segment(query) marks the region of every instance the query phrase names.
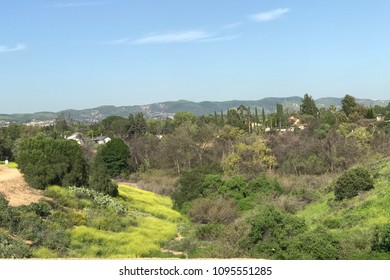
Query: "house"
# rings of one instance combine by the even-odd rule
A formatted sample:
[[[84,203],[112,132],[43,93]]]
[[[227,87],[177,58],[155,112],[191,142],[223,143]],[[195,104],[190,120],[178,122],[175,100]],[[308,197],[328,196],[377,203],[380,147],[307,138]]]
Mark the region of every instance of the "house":
[[[379,115],[376,116],[376,120],[379,121],[377,122],[384,121],[384,116],[383,116],[379,114]]]
[[[76,132],[74,133],[73,134],[69,136],[65,136],[65,139],[70,140],[74,140],[80,145],[84,145],[85,143],[84,141],[81,133]]]
[[[92,141],[98,144],[105,144],[111,141],[111,138],[107,136],[101,136],[93,138],[92,137]]]
[[[290,116],[288,119],[290,123],[291,122],[292,123],[292,127],[295,128],[299,128],[300,130],[304,130],[306,128],[307,124],[301,123],[299,118],[298,118],[294,116]],[[292,131],[294,131],[293,129]]]

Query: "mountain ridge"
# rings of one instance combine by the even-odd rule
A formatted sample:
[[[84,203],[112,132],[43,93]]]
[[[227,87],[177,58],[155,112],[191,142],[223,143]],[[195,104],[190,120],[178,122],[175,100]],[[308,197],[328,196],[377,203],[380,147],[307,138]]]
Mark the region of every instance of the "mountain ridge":
[[[185,111],[191,112],[197,115],[205,115],[227,110],[242,105],[253,108],[264,109],[266,113],[270,113],[275,112],[277,103],[282,104],[285,110],[292,112],[298,111],[301,103],[301,97],[297,96],[291,96],[289,97],[268,97],[257,100],[240,100],[218,101],[206,101],[196,102],[185,100],[159,102],[142,105],[119,106],[109,105],[103,105],[98,107],[85,109],[69,109],[56,112],[45,111],[27,114],[0,114],[0,122],[19,123],[26,123],[33,120],[38,121],[43,121],[52,120],[62,115],[66,118],[71,118],[78,121],[91,123],[100,121],[109,116],[114,115],[126,117],[131,113],[143,112],[146,118],[165,119],[173,116],[176,112]],[[342,98],[332,97],[324,97],[315,100],[318,107],[328,107],[332,105],[340,108]],[[390,100],[383,100],[361,99],[356,98],[356,101],[367,106],[376,106],[374,105],[386,106]]]

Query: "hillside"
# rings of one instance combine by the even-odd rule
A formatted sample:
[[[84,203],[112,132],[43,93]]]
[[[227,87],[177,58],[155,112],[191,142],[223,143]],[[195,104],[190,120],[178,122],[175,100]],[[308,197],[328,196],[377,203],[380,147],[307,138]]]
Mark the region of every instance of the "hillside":
[[[390,161],[388,157],[374,162],[369,165],[369,169],[375,180],[374,189],[366,193],[361,193],[360,195],[349,200],[336,201],[332,190],[332,185],[328,183],[323,190],[327,193],[319,198],[319,200],[310,204],[303,210],[295,214],[299,217],[303,218],[311,229],[324,227],[330,231],[340,242],[346,252],[352,248],[360,248],[354,252],[348,251],[348,258],[357,259],[378,258],[378,256],[373,256],[370,247],[373,231],[376,227],[381,226],[389,222],[390,196]],[[382,256],[387,259],[389,255]]]
[[[178,224],[185,221],[180,214],[172,209],[172,201],[167,197],[161,196],[125,185],[119,185],[119,198],[113,198],[87,189],[52,186],[45,190],[40,202],[34,202],[27,206],[11,207],[0,197],[0,258],[23,258],[27,257],[44,258],[99,258],[174,257],[184,257],[184,253],[173,251],[162,247],[162,245],[178,236]],[[0,181],[1,189],[4,183]]]
[[[216,101],[193,102],[184,100],[155,103],[145,105],[123,106],[102,106],[94,108],[79,110],[69,109],[55,113],[51,112],[42,112],[31,114],[14,114],[8,115],[4,114],[0,114],[0,127],[2,122],[21,123],[25,123],[34,120],[38,121],[51,120],[61,115],[67,118],[69,117],[75,120],[83,122],[92,123],[97,122],[109,116],[114,115],[126,117],[131,113],[143,112],[146,118],[165,119],[172,116],[177,112],[191,112],[197,115],[205,115],[223,111],[242,105],[253,108],[264,108],[266,113],[271,113],[276,111],[276,104],[282,104],[285,110],[291,112],[299,110],[301,102],[301,97],[294,96],[292,97],[270,97],[252,101],[248,100]],[[339,108],[341,107],[341,98],[333,98],[320,98],[315,101],[318,107],[327,107],[334,105]],[[369,107],[377,105],[386,106],[389,102],[389,100],[356,99],[357,102]]]

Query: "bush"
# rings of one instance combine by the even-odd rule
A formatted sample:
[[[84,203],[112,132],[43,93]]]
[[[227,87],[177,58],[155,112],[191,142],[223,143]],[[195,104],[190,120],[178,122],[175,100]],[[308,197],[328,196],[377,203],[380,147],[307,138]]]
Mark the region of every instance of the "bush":
[[[75,141],[71,141],[64,139],[56,139],[40,136],[27,139],[21,142],[16,151],[16,159],[21,171],[25,176],[26,181],[34,188],[43,189],[51,185],[60,185],[64,186],[73,185],[82,186],[86,181],[86,165],[81,148]]]
[[[205,188],[204,181],[206,176],[212,174],[220,174],[224,171],[222,169],[219,165],[211,164],[207,164],[205,165],[201,165],[189,171],[183,172],[174,187],[174,190],[172,194],[172,197],[174,201],[174,205],[180,209],[185,203],[195,199],[199,197],[203,192]]]
[[[208,198],[195,200],[192,207],[189,212],[189,215],[192,221],[203,224],[214,223],[222,223],[226,224],[230,223],[235,220],[238,214],[235,203],[232,199],[219,197],[218,199],[214,200]]]
[[[216,239],[216,238],[220,237],[224,230],[224,226],[220,224],[211,223],[211,224],[202,225],[197,228],[196,233],[197,237],[202,240],[207,240],[211,241]]]
[[[128,159],[130,155],[130,151],[128,147],[123,140],[118,138],[115,138],[103,146],[99,149],[96,156],[102,160],[108,170],[108,174],[112,177],[116,177],[123,173],[128,173],[129,171]]]
[[[370,175],[369,171],[362,167],[358,167],[344,172],[337,180],[334,189],[336,200],[349,199],[357,195],[362,191],[367,191],[373,188],[373,180]]]
[[[4,235],[4,234],[0,233],[0,258],[27,258],[31,257],[31,252],[28,246],[20,241],[14,240],[11,239]]]
[[[304,233],[304,234],[298,236],[291,241],[288,248],[284,254],[284,258],[288,259],[311,260],[328,260],[339,259],[339,254],[338,241],[329,233],[324,230],[318,229],[313,231]]]
[[[307,227],[304,220],[282,212],[281,210],[272,205],[268,205],[261,208],[257,214],[252,218],[249,221],[251,228],[248,235],[244,240],[244,244],[249,251],[252,257],[273,258],[277,257],[278,258],[283,255],[283,251],[286,250],[291,239],[297,235],[304,233],[306,231]]]
[[[108,169],[103,161],[100,157],[96,157],[91,167],[90,174],[89,182],[89,186],[96,191],[109,195],[114,197],[118,195],[118,186],[114,183],[110,177]]]
[[[375,251],[386,252],[390,253],[390,223],[388,223],[384,225],[376,228],[374,234],[374,238],[372,248]]]

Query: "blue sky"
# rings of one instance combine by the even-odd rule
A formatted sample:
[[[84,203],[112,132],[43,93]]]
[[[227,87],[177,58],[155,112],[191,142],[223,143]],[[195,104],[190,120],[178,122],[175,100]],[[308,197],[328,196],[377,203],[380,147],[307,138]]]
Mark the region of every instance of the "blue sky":
[[[307,92],[315,98],[328,96],[339,97],[350,94],[360,98],[390,99],[390,0],[359,1],[345,0],[312,1],[242,0],[30,0],[3,0],[0,7],[0,113],[25,113],[43,111],[58,111],[70,108],[79,109],[96,107],[102,105],[133,105],[183,99],[194,101],[214,100],[219,101],[236,99],[256,100],[266,97],[302,96]]]

